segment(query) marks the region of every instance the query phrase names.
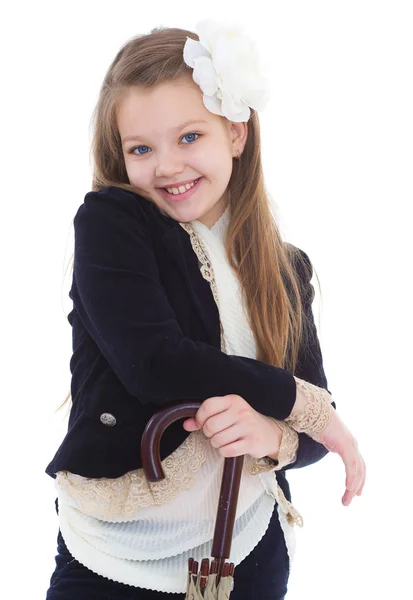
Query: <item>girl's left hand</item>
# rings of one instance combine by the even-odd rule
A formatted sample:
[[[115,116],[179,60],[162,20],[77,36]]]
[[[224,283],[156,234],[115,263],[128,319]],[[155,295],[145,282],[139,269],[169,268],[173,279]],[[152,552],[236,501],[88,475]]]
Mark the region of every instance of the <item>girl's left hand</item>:
[[[205,400],[198,410],[195,418],[186,419],[183,424],[184,429],[191,432],[202,428],[205,436],[209,438],[212,446],[218,449],[222,457],[233,457],[248,454],[255,458],[260,458],[277,453],[281,442],[282,432],[274,420],[256,411],[240,395],[230,394],[225,396],[211,397]]]

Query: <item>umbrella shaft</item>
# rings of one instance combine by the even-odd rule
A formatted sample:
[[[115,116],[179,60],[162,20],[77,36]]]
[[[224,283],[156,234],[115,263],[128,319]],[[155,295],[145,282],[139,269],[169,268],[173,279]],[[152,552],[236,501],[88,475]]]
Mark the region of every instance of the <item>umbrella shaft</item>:
[[[226,458],[225,461],[218,506],[211,556],[218,559],[222,559],[229,558],[236,513],[242,470],[245,456],[241,455],[242,456]]]

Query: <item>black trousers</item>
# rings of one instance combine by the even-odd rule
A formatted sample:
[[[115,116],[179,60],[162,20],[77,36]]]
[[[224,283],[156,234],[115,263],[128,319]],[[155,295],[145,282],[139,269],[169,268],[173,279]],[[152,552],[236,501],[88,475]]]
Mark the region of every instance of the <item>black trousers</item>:
[[[276,503],[267,531],[264,536],[257,545],[245,559],[235,567],[234,576],[234,587],[229,600],[282,600],[286,597],[290,565],[283,532],[280,526]],[[185,600],[185,593],[169,593],[135,587],[112,581],[93,572],[74,559],[67,549],[59,529],[57,541],[56,567],[51,577],[50,586],[45,600]]]

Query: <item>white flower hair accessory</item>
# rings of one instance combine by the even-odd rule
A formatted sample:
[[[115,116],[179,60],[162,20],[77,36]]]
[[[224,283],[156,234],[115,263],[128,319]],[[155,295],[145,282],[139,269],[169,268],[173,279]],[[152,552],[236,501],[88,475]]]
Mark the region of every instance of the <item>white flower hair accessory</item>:
[[[196,26],[199,42],[188,37],[183,50],[183,57],[186,64],[193,69],[192,79],[199,85],[203,93],[203,102],[206,108],[212,113],[223,116],[234,122],[244,122],[249,120],[251,112],[250,107],[256,110],[263,110],[269,98],[268,82],[259,74],[259,58],[256,45],[243,31],[239,25],[220,23],[210,18],[199,22]]]

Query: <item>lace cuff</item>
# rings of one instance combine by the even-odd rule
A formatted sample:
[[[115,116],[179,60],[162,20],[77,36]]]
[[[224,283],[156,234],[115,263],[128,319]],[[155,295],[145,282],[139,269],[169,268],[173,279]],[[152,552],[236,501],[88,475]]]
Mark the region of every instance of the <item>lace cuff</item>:
[[[306,403],[303,411],[286,418],[285,422],[297,432],[304,432],[316,441],[320,442],[320,434],[329,423],[331,415],[331,410],[330,405],[333,400],[328,391],[306,381],[294,376],[297,388],[297,395],[301,394]]]
[[[297,432],[283,422],[270,417],[276,422],[283,432],[277,460],[272,459],[268,456],[258,459],[254,459],[250,464],[248,468],[250,473],[254,475],[265,472],[278,471],[282,469],[285,466],[295,461],[297,454],[299,442],[299,437]]]

